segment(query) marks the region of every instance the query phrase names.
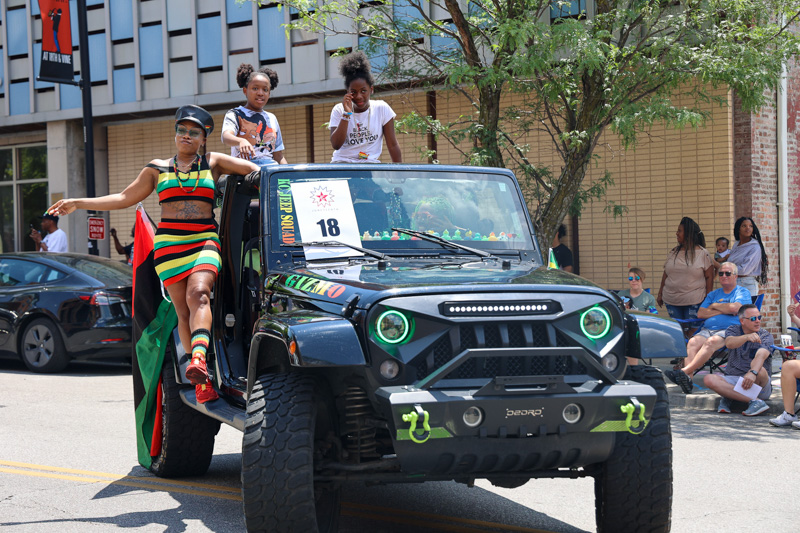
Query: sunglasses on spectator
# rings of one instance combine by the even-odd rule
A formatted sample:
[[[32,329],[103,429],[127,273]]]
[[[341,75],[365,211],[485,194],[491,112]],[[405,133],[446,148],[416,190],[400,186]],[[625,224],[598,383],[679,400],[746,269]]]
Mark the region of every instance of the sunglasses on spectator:
[[[760,321],[762,320],[762,315],[757,315],[759,316],[745,317],[745,318],[750,320],[751,322]]]
[[[179,136],[184,136],[188,134],[191,139],[196,139],[202,136],[204,132],[200,130],[194,129],[188,129],[182,126],[176,126],[176,134]]]
[[[632,277],[634,276],[629,276],[628,279],[629,281],[633,281],[634,279],[638,281],[642,280],[640,279],[642,278],[638,276]]]
[[[726,276],[729,277],[734,275],[732,272],[728,271],[720,271],[719,274],[720,277]]]

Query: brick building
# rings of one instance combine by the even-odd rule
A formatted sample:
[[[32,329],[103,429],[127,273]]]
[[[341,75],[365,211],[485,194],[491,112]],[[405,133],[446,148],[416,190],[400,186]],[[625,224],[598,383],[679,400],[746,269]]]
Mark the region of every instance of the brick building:
[[[357,39],[343,36],[330,39],[295,31],[287,38],[282,26],[292,14],[271,4],[213,0],[87,0],[94,118],[96,194],[122,190],[152,158],[168,157],[174,152],[173,113],[178,106],[190,103],[207,107],[218,126],[208,142],[209,150],[228,151],[220,142],[219,132],[224,111],[244,101],[233,77],[240,62],[271,66],[281,77],[267,108],[279,117],[289,162],[328,162],[331,154],[328,131],[324,127],[332,106],[342,98],[343,84],[331,53],[340,47],[357,47]],[[609,288],[625,288],[628,266],[640,266],[648,273],[645,285],[657,290],[666,254],[675,244],[675,231],[682,216],[694,217],[703,229],[710,248],[719,235],[732,239],[733,220],[744,214],[755,218],[769,252],[770,272],[764,311],[775,334],[781,289],[781,251],[789,254],[784,298],[800,289],[800,258],[790,256],[800,245],[800,230],[790,222],[782,234],[779,221],[779,184],[788,183],[788,220],[800,215],[800,175],[798,117],[800,110],[800,70],[794,62],[789,67],[785,112],[780,115],[786,131],[779,126],[778,101],[756,114],[743,112],[734,95],[726,92],[729,107],[708,107],[713,119],[701,129],[670,130],[655,126],[633,150],[624,151],[616,138],[608,134],[599,146],[600,163],[591,169],[590,179],[609,169],[615,181],[607,198],[628,207],[626,216],[614,220],[599,202],[586,207],[581,218],[571,223],[566,241],[577,254],[581,275]],[[32,248],[26,235],[28,226],[55,198],[85,195],[80,91],[72,86],[36,81],[42,36],[41,17],[36,0],[4,0],[0,2],[0,78],[0,166],[0,234],[3,250]],[[461,96],[444,93],[387,93],[378,89],[375,97],[387,100],[400,116],[411,109],[432,110],[443,122],[470,111]],[[86,223],[84,214],[73,214],[62,220],[73,251],[86,251]],[[421,162],[419,147],[427,147],[428,138],[401,134],[399,138],[406,162]],[[532,159],[544,164],[559,164],[548,139],[529,138]],[[125,243],[134,219],[133,208],[105,215]],[[442,142],[437,157],[443,163],[461,163],[459,152]],[[785,138],[787,168],[784,177],[779,179],[779,138]],[[149,213],[158,219],[157,201],[154,194],[145,202]],[[100,243],[100,254],[118,258],[108,242]],[[71,3],[74,47],[78,44],[74,2]],[[77,49],[74,54],[76,75],[81,69]],[[432,9],[434,18],[447,16]],[[781,236],[788,245],[779,248]]]

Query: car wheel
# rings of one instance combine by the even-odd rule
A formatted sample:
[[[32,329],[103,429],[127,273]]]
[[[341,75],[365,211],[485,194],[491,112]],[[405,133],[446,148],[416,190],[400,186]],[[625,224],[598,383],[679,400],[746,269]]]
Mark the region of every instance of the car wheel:
[[[314,457],[321,458],[332,449],[328,437],[333,434],[335,412],[327,395],[320,391],[319,385],[312,377],[294,373],[261,376],[255,382],[247,403],[247,415],[243,441],[242,464],[242,490],[247,531],[306,532],[332,533],[338,529],[340,502],[340,489],[338,485],[327,485],[314,481]]]
[[[669,532],[671,524],[672,484],[673,480],[671,436],[669,402],[667,391],[662,375],[656,368],[644,365],[628,367],[624,379],[649,385],[655,389],[657,396],[651,420],[641,434],[618,433],[615,447],[610,459],[601,465],[595,478],[596,520],[598,532]]]
[[[62,371],[68,364],[69,360],[60,332],[55,324],[48,318],[38,318],[27,324],[22,337],[20,351],[24,364],[33,372],[49,373]]]
[[[167,352],[161,375],[162,441],[159,455],[152,458],[150,469],[158,477],[168,477],[197,476],[205,474],[212,460],[215,437],[220,428],[221,423],[185,405],[180,396],[181,386],[177,383],[172,362],[172,340]]]

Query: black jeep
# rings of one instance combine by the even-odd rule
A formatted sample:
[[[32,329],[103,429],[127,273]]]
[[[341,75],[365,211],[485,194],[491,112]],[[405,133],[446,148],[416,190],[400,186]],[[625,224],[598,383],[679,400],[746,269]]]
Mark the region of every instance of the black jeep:
[[[672,494],[672,454],[668,398],[661,373],[641,360],[686,354],[682,332],[677,323],[651,315],[626,312],[618,297],[578,276],[545,267],[517,181],[511,172],[493,167],[366,165],[275,165],[261,170],[260,191],[239,175],[223,178],[219,188],[223,266],[214,289],[214,338],[208,364],[221,399],[200,405],[183,375],[188,359],[176,342],[163,369],[163,441],[151,470],[162,476],[201,475],[209,466],[220,421],[243,431],[242,488],[248,531],[335,531],[339,513],[339,486],[347,480],[383,483],[452,480],[469,484],[482,477],[498,486],[513,488],[539,477],[594,477],[598,531],[669,531]]]

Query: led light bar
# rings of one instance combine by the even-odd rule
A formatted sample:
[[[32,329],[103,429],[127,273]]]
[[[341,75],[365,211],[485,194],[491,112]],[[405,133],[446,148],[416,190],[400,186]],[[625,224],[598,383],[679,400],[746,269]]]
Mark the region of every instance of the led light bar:
[[[440,313],[445,316],[514,316],[547,315],[561,312],[562,308],[559,302],[551,300],[540,300],[536,301],[499,301],[445,302],[440,305]]]

